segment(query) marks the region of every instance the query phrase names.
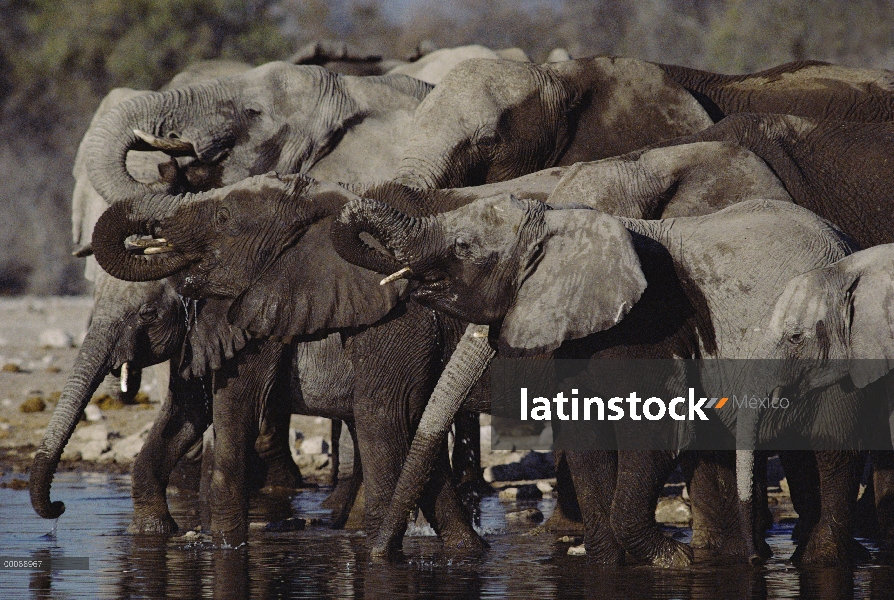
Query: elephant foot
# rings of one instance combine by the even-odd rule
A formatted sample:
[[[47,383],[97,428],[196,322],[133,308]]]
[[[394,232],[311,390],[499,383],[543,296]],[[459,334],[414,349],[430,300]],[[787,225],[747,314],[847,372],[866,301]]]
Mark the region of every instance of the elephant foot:
[[[663,535],[664,541],[660,543],[658,550],[649,561],[653,566],[663,568],[685,568],[690,566],[693,560],[693,551],[689,546],[666,537]]]
[[[269,487],[293,489],[297,489],[308,487],[304,480],[299,469],[290,456],[272,460],[268,466],[267,472],[264,483],[265,488]]]
[[[616,566],[624,564],[625,554],[623,548],[612,539],[597,543],[592,543],[585,541],[585,545],[588,564],[596,566]]]
[[[460,554],[466,556],[480,556],[486,553],[490,546],[487,541],[482,538],[476,533],[473,532],[469,535],[455,536],[445,537],[443,541],[445,549],[450,551],[451,554]]]
[[[577,521],[570,519],[563,511],[556,509],[547,521],[525,533],[524,535],[535,536],[546,533],[566,535],[581,535],[585,534],[585,529],[582,521]]]
[[[396,536],[384,539],[378,536],[370,549],[370,559],[394,560],[402,555],[402,544],[403,540],[402,536]]]
[[[247,543],[248,539],[247,531],[247,527],[240,527],[235,528],[224,531],[216,530],[212,530],[212,542],[215,547],[223,549],[235,549],[240,547]]]
[[[791,559],[793,563],[799,566],[833,566],[850,565],[860,562],[868,561],[871,557],[869,551],[853,538],[850,533],[838,527],[834,528],[821,522],[814,527],[807,544],[799,544]]]
[[[172,535],[177,533],[179,529],[177,524],[168,512],[163,515],[141,516],[135,514],[132,521],[127,529],[128,534],[145,535]]]

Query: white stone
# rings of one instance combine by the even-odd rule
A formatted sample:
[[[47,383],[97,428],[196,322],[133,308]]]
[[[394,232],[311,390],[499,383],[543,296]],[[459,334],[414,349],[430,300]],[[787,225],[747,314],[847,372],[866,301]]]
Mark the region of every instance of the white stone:
[[[486,467],[483,471],[482,478],[483,476],[484,481],[491,484],[494,480],[493,472],[491,467]]]
[[[74,346],[73,336],[69,333],[59,328],[51,328],[43,331],[39,336],[38,343],[40,347],[59,348],[70,348]]]
[[[547,494],[553,492],[553,486],[549,483],[545,481],[538,481],[536,484],[537,487],[542,493]]]
[[[568,552],[567,550],[567,555],[572,556],[582,556],[586,555],[586,551],[585,547],[582,543],[581,545],[569,547]]]
[[[94,422],[101,421],[104,417],[101,409],[96,405],[92,404],[88,404],[84,411],[85,416],[88,422]]]
[[[312,436],[302,440],[301,447],[301,454],[327,454],[329,450],[329,445],[322,436]]]
[[[147,423],[139,432],[123,438],[117,441],[113,444],[111,453],[115,462],[120,463],[128,463],[133,462],[144,444],[153,423]]]
[[[95,461],[99,459],[101,455],[110,449],[110,445],[108,441],[92,440],[81,445],[80,450],[82,460],[89,461]]]
[[[689,505],[680,497],[673,497],[671,498],[660,498],[657,505],[655,516],[656,521],[660,523],[683,524],[690,524],[692,517]]]
[[[104,424],[96,424],[95,425],[85,426],[76,428],[71,440],[85,443],[95,441],[108,442],[109,433]]]

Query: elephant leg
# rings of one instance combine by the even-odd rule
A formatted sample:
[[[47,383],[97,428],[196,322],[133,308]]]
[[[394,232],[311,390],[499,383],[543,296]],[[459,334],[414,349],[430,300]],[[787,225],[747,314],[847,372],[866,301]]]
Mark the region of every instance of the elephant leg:
[[[451,462],[453,475],[452,482],[459,492],[465,506],[472,514],[477,514],[478,502],[482,488],[486,485],[481,467],[481,442],[479,418],[478,413],[460,409],[454,421],[455,433]]]
[[[332,509],[332,529],[343,529],[349,521],[363,481],[362,465],[356,441],[357,437],[353,422],[347,420],[345,429],[348,433],[347,437],[343,435],[339,437],[339,446],[347,450],[351,472],[346,476],[339,480],[336,487],[323,503],[323,507]]]
[[[655,511],[659,494],[674,466],[675,462],[670,452],[660,451],[620,451],[618,462],[618,475],[610,513],[610,521],[613,532],[623,548],[635,558],[662,567],[686,567],[692,562],[692,551],[688,546],[662,534],[655,520]]]
[[[177,526],[169,512],[166,497],[166,490],[171,474],[177,463],[201,437],[210,420],[205,399],[210,393],[205,380],[197,378],[185,380],[172,372],[169,382],[169,394],[133,466],[132,494],[134,506],[134,517],[128,529],[129,533],[156,533],[169,534],[177,531]]]
[[[304,487],[304,483],[300,470],[293,460],[289,446],[289,429],[291,414],[288,407],[284,406],[281,399],[286,397],[280,389],[272,394],[271,402],[267,403],[267,414],[262,418],[260,426],[260,433],[254,447],[264,469],[262,487],[296,488]]]
[[[330,424],[331,428],[330,438],[331,442],[331,449],[330,453],[331,465],[331,471],[330,484],[333,488],[337,486],[339,481],[339,472],[341,460],[341,439],[343,428],[343,421],[339,419],[332,419]]]
[[[582,514],[565,450],[556,450],[554,454],[556,477],[556,505],[553,512],[547,521],[530,532],[531,536],[546,532],[565,534],[581,534],[585,532]],[[612,487],[615,482],[612,478]]]
[[[880,541],[885,549],[894,551],[894,451],[873,451],[872,455],[873,465],[873,477],[876,512],[878,521]]]
[[[798,515],[798,522],[792,532],[792,539],[799,543],[807,540],[820,518],[821,505],[820,486],[820,477],[815,454],[811,451],[780,451],[779,455],[780,463],[784,470],[793,507]]]
[[[765,559],[773,554],[765,540],[765,532],[773,523],[766,502],[766,464],[766,454],[756,452],[754,469],[757,488],[753,513],[760,522],[743,529],[736,490],[735,454],[731,452],[715,451],[690,453],[692,472],[689,483],[691,508],[693,518],[691,547],[710,551],[711,556],[750,556],[751,548],[744,543],[742,532],[751,529],[753,533],[753,544],[757,554]]]
[[[265,404],[274,385],[283,353],[281,343],[253,340],[215,374],[213,412],[215,427],[215,445],[211,492],[211,530],[213,542],[218,545],[236,546],[246,541],[248,530],[248,481],[251,457],[260,419],[265,410]]]
[[[614,534],[610,523],[611,503],[614,496],[617,477],[618,458],[616,450],[575,451],[567,450],[562,453],[568,470],[574,481],[573,489],[579,491],[576,497],[585,530],[584,543],[587,552],[588,560],[596,564],[610,565],[621,564],[624,558],[624,551]]]
[[[471,553],[481,553],[490,546],[477,534],[472,526],[470,517],[450,481],[450,467],[448,459],[446,440],[441,447],[429,480],[419,500],[419,506],[431,526],[442,539],[445,547]]]
[[[860,467],[860,453],[852,451],[816,451],[816,461],[819,471],[821,504],[819,520],[811,531],[808,540],[799,542],[798,547],[792,558],[793,563],[805,565],[835,565],[852,564],[855,560],[864,560],[868,558],[868,552],[852,537],[852,519],[859,481],[857,473]]]

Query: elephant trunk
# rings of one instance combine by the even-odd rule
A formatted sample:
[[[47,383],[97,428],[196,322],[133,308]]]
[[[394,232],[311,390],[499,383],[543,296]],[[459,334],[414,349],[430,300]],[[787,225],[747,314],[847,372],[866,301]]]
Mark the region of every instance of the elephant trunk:
[[[127,281],[143,281],[158,280],[169,276],[185,268],[191,262],[182,251],[168,244],[161,247],[152,249],[159,252],[153,252],[147,249],[144,254],[133,253],[125,247],[125,240],[132,235],[153,235],[156,227],[161,220],[172,215],[179,206],[189,201],[183,196],[163,196],[152,198],[137,205],[133,200],[117,202],[104,212],[94,227],[92,243],[95,258],[103,269],[112,276]]]
[[[153,193],[170,193],[169,184],[163,182],[145,183],[136,180],[128,171],[126,164],[128,152],[132,150],[159,150],[172,154],[189,154],[188,142],[154,136],[158,128],[157,122],[171,110],[174,92],[161,93],[151,93],[131,99],[115,107],[88,131],[84,141],[90,182],[107,202],[140,197]]]
[[[384,556],[394,547],[402,535],[408,514],[421,494],[436,459],[439,446],[446,438],[448,430],[467,395],[487,368],[495,352],[488,342],[488,326],[469,325],[444,370],[424,411],[396,487],[394,496],[372,549],[372,556]]]
[[[79,352],[75,363],[37,451],[31,468],[29,484],[31,503],[37,514],[44,518],[55,519],[65,511],[65,505],[60,501],[50,502],[50,487],[62,453],[91,397],[113,366],[112,361],[112,349],[116,346],[118,332],[113,328],[91,326]]]
[[[421,259],[421,251],[431,247],[429,236],[435,221],[432,217],[420,218],[409,216],[380,201],[361,198],[350,201],[332,224],[331,237],[334,248],[346,261],[380,273],[392,273],[407,266],[411,267]],[[388,254],[378,251],[369,245],[361,238],[361,234],[369,235],[382,245]]]

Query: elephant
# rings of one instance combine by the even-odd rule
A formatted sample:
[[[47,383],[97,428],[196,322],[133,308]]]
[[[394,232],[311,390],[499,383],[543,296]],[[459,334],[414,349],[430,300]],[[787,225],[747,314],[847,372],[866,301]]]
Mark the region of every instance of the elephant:
[[[894,127],[889,123],[863,123],[815,119],[785,115],[763,114],[739,114],[729,116],[706,130],[676,139],[658,143],[654,147],[665,147],[704,142],[725,142],[739,145],[759,157],[773,172],[796,203],[831,221],[855,239],[864,248],[894,242],[894,225],[885,216],[889,211],[889,190],[894,183],[887,163],[890,152],[894,145]],[[700,164],[707,156],[693,152],[691,164],[678,167],[691,172],[701,170]],[[631,161],[644,150],[625,157]]]
[[[379,286],[379,275],[340,260],[329,240],[328,223],[345,202],[357,197],[341,186],[316,182],[302,175],[279,176],[270,173],[223,188],[195,194],[117,202],[98,220],[91,243],[100,266],[113,276],[127,280],[175,278],[178,292],[189,298],[231,298],[226,317],[232,326],[254,338],[216,372],[213,408],[216,437],[214,476],[212,482],[212,536],[228,543],[243,539],[247,532],[245,492],[246,446],[256,433],[258,403],[244,400],[289,384],[278,374],[284,346],[335,335],[351,363],[353,392],[349,408],[355,424],[361,463],[377,467],[364,469],[366,531],[375,532],[391,497],[416,422],[445,361],[459,338],[462,326],[412,303],[399,303],[401,286]],[[441,467],[420,502],[426,518],[450,548],[480,552],[486,544],[475,532],[450,483],[445,445],[438,454]],[[122,244],[131,234],[150,231],[165,238],[137,244],[133,254]],[[453,194],[443,193],[442,204],[451,201]],[[418,198],[404,197],[408,209]]]
[[[876,466],[874,487],[883,547],[889,548],[894,540],[894,523],[891,518],[892,491],[890,482],[891,430],[891,371],[894,341],[891,331],[893,320],[889,317],[894,244],[884,244],[854,253],[830,265],[807,272],[790,280],[776,302],[765,334],[763,354],[771,360],[766,388],[773,401],[783,397],[825,414],[813,420],[792,421],[791,411],[762,410],[748,412],[748,419],[739,423],[744,435],[760,440],[787,428],[814,442],[817,448],[825,453],[840,448],[846,450],[861,447],[871,449]],[[813,529],[820,534],[810,538],[806,549],[814,547],[825,563],[839,563],[849,558],[833,551],[846,547],[844,543],[828,544],[829,539],[849,541],[855,493],[832,499],[838,501],[830,506],[823,504],[818,526]],[[845,452],[838,469],[844,473],[863,467],[856,452]],[[821,486],[834,486],[849,482],[847,477],[821,473]]]
[[[461,47],[437,49],[412,62],[392,68],[388,74],[400,74],[407,75],[437,86],[445,76],[465,60],[476,59],[490,59],[495,60],[504,59],[530,63],[531,61],[524,52],[517,48],[495,51],[480,45],[466,45]]]
[[[623,154],[654,142],[699,131],[714,123],[697,101],[655,65],[628,58],[597,57],[540,65],[504,60],[470,59],[456,66],[420,104],[395,179],[400,183],[425,188],[449,188],[508,180],[542,169]]]
[[[274,168],[281,173],[310,173],[320,179],[347,182],[377,180],[395,171],[417,105],[432,86],[400,74],[371,77],[342,76],[321,67],[272,62],[241,73],[164,92],[151,92],[129,100],[113,108],[90,129],[83,143],[90,182],[108,202],[147,194],[205,190],[229,184]],[[190,158],[189,168],[161,181],[146,183],[136,180],[126,169],[127,154],[133,150],[159,150],[171,156]]]
[[[94,293],[95,304],[90,326],[34,460],[29,481],[32,503],[37,513],[46,518],[55,518],[65,509],[63,504],[50,502],[50,485],[61,455],[84,409],[106,374],[127,364],[136,370],[170,360],[172,364],[166,400],[133,466],[133,485],[134,517],[128,529],[131,533],[171,533],[178,529],[168,511],[165,492],[170,474],[180,458],[199,442],[210,421],[211,370],[247,343],[247,336],[227,324],[225,317],[226,304],[212,301],[203,306],[201,319],[197,307],[188,305],[177,294],[170,280],[135,283],[115,279],[99,270]],[[266,484],[300,488],[302,477],[288,450],[288,433],[290,410],[280,409],[281,399],[272,399],[260,418],[262,433],[254,449],[260,458],[256,488]]]
[[[433,455],[470,383],[476,381],[495,351],[507,358],[552,351],[554,358],[750,358],[758,348],[756,325],[769,318],[768,310],[779,290],[791,277],[835,261],[856,249],[849,238],[812,213],[792,204],[766,200],[745,201],[708,215],[652,221],[613,217],[592,209],[567,208],[501,195],[429,217],[416,218],[374,199],[350,201],[331,226],[334,245],[346,260],[384,272],[382,266],[396,266],[394,276],[409,277],[416,283],[409,297],[426,306],[468,322],[489,326],[489,331],[467,332],[452,357],[420,422],[389,513],[372,548],[374,554],[388,554],[400,541],[400,525],[425,480]],[[675,461],[671,452],[619,452],[617,456],[568,452],[585,522],[587,552],[596,562],[616,564],[626,553],[656,565],[679,566],[690,563],[690,549],[662,535],[653,521],[658,494]],[[742,522],[730,525],[709,543],[718,551],[756,560],[765,554],[761,532],[755,529],[741,541]],[[362,241],[361,235],[369,235],[390,257],[387,261]],[[731,412],[722,418],[731,435],[735,416]],[[742,506],[741,515],[752,515],[749,506]],[[748,289],[748,301],[735,298]]]
[[[810,60],[786,63],[763,71],[741,75],[724,75],[676,65],[657,64],[665,73],[697,97],[715,121],[734,113],[775,113],[823,119],[864,122],[881,122],[894,120],[894,72],[883,69],[850,68],[819,61]]]

